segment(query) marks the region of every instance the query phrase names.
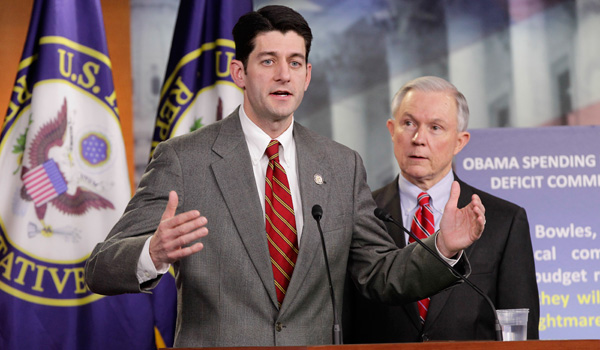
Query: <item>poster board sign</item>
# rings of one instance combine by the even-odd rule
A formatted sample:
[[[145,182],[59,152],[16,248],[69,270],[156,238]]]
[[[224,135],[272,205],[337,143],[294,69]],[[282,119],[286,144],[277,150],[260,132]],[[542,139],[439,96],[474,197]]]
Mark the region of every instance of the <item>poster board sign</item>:
[[[455,171],[462,180],[480,189],[524,207],[528,215],[533,246],[540,300],[540,339],[597,339],[600,332],[600,230],[600,128],[593,126],[565,127],[477,129],[471,131],[471,142],[455,157]]]

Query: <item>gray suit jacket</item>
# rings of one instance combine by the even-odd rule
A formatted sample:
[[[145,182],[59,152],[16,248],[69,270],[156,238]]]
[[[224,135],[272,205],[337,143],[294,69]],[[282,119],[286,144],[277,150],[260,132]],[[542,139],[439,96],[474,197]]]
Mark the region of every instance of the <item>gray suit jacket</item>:
[[[538,339],[539,303],[530,233],[526,214],[523,208],[470,186],[457,178],[461,188],[458,206],[463,207],[469,203],[473,194],[478,194],[486,210],[486,226],[481,238],[465,251],[472,268],[472,275],[468,278],[489,297],[498,309],[515,308],[529,308],[528,339]],[[415,342],[426,340],[494,340],[494,316],[487,302],[465,283],[432,296],[425,324],[421,325],[416,302],[398,306],[389,306],[367,300],[350,291],[346,297],[345,342],[350,343],[384,343]],[[394,181],[373,193],[377,204],[399,220],[402,216],[398,186],[398,177]],[[387,226],[389,234],[398,247],[406,247],[404,232],[392,225]]]
[[[142,291],[155,286],[158,279],[140,287],[136,278],[136,267],[144,242],[156,229],[167,202],[169,190],[175,190],[179,196],[178,213],[196,209],[208,219],[209,235],[202,239],[205,246],[203,250],[174,264],[178,294],[178,311],[175,345],[181,347],[303,345],[316,344],[330,344],[332,340],[332,314],[328,283],[317,225],[310,215],[312,206],[319,203],[323,209],[322,226],[324,233],[338,309],[341,309],[344,279],[347,268],[363,295],[387,302],[407,302],[434,293],[455,283],[457,279],[422,248],[398,250],[387,234],[383,225],[373,214],[375,204],[367,185],[364,167],[357,153],[297,124],[294,128],[302,206],[305,220],[297,263],[283,305],[278,309],[266,237],[265,222],[255,182],[249,154],[237,111],[227,118],[197,131],[160,144],[124,214],[104,242],[97,245],[86,265],[86,282],[92,291],[107,295]],[[321,185],[314,181],[314,174],[320,174],[325,181]],[[423,273],[439,277],[434,280],[423,278]],[[463,262],[463,269],[468,270],[468,262]]]

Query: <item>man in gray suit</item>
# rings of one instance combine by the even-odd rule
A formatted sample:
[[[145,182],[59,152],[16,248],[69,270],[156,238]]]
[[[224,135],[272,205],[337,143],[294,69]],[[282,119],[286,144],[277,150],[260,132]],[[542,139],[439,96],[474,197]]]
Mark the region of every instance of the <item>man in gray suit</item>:
[[[312,36],[308,23],[297,13],[287,7],[269,6],[242,16],[233,30],[237,57],[231,64],[232,79],[244,92],[243,104],[227,118],[197,131],[160,144],[124,214],[103,243],[96,246],[86,265],[86,282],[92,291],[106,295],[151,291],[170,266],[174,266],[178,295],[178,309],[175,346],[182,347],[306,345],[331,343],[332,311],[325,267],[317,225],[309,215],[314,204],[323,207],[322,223],[338,311],[341,307],[345,275],[348,270],[363,295],[385,302],[408,302],[456,284],[457,278],[420,247],[401,250],[394,246],[383,225],[374,215],[375,204],[370,194],[362,161],[356,152],[306,129],[292,120],[310,81],[311,65],[307,62]],[[455,185],[439,234],[426,241],[428,245],[447,258],[459,257],[455,265],[465,273],[469,272],[468,264],[462,256],[462,250],[480,237],[485,223],[484,208],[476,195],[464,209],[456,209],[460,189]],[[280,198],[268,199],[274,180],[264,181],[272,160],[264,152],[273,139],[280,143],[276,167],[285,169],[289,183],[284,186],[292,201],[284,206],[293,216],[285,219],[295,236],[288,243],[298,255],[288,259],[294,271],[283,269],[271,250],[278,248],[269,232],[273,226],[270,212]],[[282,285],[275,275],[284,270],[288,285]],[[436,280],[424,277],[433,274]]]

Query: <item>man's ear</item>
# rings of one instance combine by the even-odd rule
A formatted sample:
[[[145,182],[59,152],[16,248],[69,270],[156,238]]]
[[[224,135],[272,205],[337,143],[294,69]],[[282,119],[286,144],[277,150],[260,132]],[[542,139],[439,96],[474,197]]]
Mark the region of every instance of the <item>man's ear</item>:
[[[396,121],[393,119],[387,119],[386,124],[387,127],[391,137],[393,138],[394,134],[395,126],[394,122]],[[394,118],[393,116],[392,118]]]
[[[458,154],[462,149],[466,146],[470,139],[470,133],[466,131],[458,133],[458,141],[455,148],[454,155]]]
[[[307,66],[307,71],[304,88],[304,91],[307,91],[309,85],[311,80],[311,78],[312,64],[308,63]]]
[[[242,62],[238,60],[232,60],[230,66],[230,70],[232,78],[234,82],[239,88],[244,89],[245,87],[245,70]]]

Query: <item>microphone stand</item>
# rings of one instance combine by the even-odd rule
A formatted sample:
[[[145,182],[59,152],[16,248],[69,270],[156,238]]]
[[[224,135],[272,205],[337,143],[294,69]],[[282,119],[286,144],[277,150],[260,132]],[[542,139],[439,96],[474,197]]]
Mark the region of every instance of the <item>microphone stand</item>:
[[[342,345],[342,332],[340,324],[338,318],[336,309],[335,296],[331,276],[324,237],[320,222],[323,212],[322,208],[319,204],[312,206],[312,216],[316,221],[320,235],[326,268],[330,291],[331,298],[332,302],[333,316],[333,328],[332,332],[333,340],[334,345]]]
[[[384,222],[391,222],[408,234],[419,244],[431,254],[437,258],[441,262],[457,276],[485,299],[493,311],[495,320],[495,332],[497,341],[502,341],[503,339],[501,326],[498,318],[496,309],[491,300],[484,292],[465,277],[449,264],[436,252],[435,252],[421,241],[416,235],[408,230],[394,219],[391,215],[381,208],[375,208],[374,215]]]

